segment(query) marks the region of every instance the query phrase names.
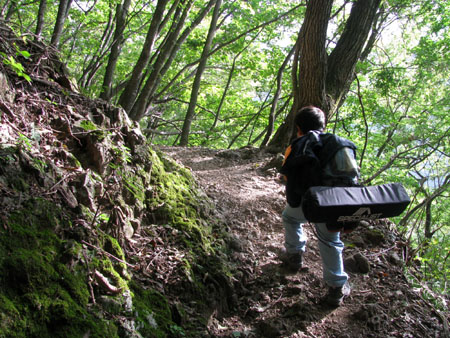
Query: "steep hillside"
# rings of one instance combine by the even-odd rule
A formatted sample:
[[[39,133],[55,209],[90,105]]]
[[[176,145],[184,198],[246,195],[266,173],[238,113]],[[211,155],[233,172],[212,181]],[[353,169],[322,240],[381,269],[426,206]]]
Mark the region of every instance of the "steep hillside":
[[[276,155],[255,149],[222,151],[199,148],[159,148],[148,144],[137,125],[130,121],[124,111],[103,101],[88,99],[77,92],[55,51],[40,43],[16,37],[7,27],[0,25],[0,228],[0,337],[443,337],[448,336],[448,314],[439,311],[423,298],[421,289],[413,289],[405,278],[402,257],[404,244],[390,221],[383,220],[345,236],[346,269],[350,272],[353,291],[351,297],[338,309],[326,308],[320,300],[326,290],[321,280],[320,260],[313,232],[307,229],[310,240],[305,258],[309,268],[294,276],[283,270],[276,256],[284,241],[280,213],[284,205],[283,186],[278,182],[275,169],[269,164]]]
[[[2,62],[0,66],[0,217],[0,337],[103,337],[128,336],[132,337],[199,336],[206,330],[205,317],[231,299],[231,272],[222,251],[226,251],[226,235],[210,201],[193,179],[190,172],[147,144],[138,127],[129,120],[123,110],[111,106],[105,102],[89,100],[73,90],[54,50],[37,42],[17,38],[7,27],[0,26],[0,49]]]

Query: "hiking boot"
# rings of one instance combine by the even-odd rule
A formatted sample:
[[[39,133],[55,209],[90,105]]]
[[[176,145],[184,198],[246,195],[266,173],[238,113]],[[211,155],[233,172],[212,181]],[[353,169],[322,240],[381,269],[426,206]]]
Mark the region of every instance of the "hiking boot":
[[[284,267],[293,272],[296,272],[302,269],[302,252],[289,253],[283,248],[279,254],[279,258],[282,262],[283,267]]]
[[[339,287],[329,287],[328,293],[327,294],[325,298],[325,302],[329,305],[335,307],[342,305],[342,303],[345,297],[346,297],[350,294],[351,290],[350,286],[348,282],[346,282],[343,286]]]

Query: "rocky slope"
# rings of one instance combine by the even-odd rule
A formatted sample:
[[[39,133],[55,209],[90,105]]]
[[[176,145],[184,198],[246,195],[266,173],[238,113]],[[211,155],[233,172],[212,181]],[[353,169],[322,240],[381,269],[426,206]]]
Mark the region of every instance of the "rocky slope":
[[[157,153],[146,141],[137,125],[130,121],[124,111],[101,101],[89,100],[75,91],[53,50],[40,43],[18,38],[6,27],[0,25],[0,120],[0,337],[116,337],[131,337],[200,336],[206,332],[205,316],[231,299],[231,273],[224,254],[227,236],[207,196],[201,191],[189,172],[161,153]]]

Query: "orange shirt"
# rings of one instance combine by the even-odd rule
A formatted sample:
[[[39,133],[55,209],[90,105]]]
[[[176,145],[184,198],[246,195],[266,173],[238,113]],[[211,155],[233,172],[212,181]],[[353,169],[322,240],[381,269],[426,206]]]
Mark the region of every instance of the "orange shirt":
[[[282,165],[284,165],[286,160],[290,154],[292,150],[292,148],[290,144],[286,150],[285,149],[284,159],[282,163]]]
[[[282,163],[282,165],[284,165],[286,161],[286,160],[290,154],[292,150],[292,148],[290,144],[286,150],[285,149],[284,159]],[[286,175],[282,175],[282,179],[286,182],[287,182],[287,178]]]

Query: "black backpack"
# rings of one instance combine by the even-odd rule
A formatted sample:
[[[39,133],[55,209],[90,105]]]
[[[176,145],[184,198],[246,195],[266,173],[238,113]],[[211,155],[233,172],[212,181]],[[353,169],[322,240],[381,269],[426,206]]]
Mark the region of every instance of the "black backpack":
[[[314,186],[347,187],[359,186],[357,182],[359,175],[359,171],[356,162],[356,146],[350,141],[333,134],[316,131],[310,131],[305,135],[293,141],[290,153],[285,160],[280,172],[287,176],[286,193],[287,200],[290,206],[297,207],[301,205],[302,197],[308,189]],[[352,232],[359,224],[359,222],[335,222],[326,224],[329,231],[336,231]]]
[[[291,150],[282,167],[279,172],[287,176],[286,192],[287,200],[290,206],[295,207],[300,206],[303,194],[312,186],[336,186],[347,187],[357,185],[357,180],[359,173],[356,163],[356,146],[350,141],[333,134],[325,133],[316,130],[309,132],[305,135],[293,141],[291,145]]]

